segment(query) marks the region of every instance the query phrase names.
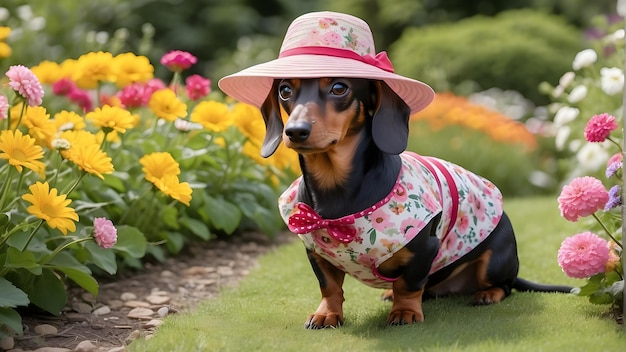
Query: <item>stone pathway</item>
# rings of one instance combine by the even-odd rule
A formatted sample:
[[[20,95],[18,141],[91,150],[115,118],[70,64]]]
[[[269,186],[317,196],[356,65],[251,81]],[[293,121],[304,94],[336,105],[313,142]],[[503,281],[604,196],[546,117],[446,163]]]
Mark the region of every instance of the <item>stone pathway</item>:
[[[61,316],[56,317],[35,312],[23,313],[24,335],[16,338],[6,338],[0,342],[0,350],[15,352],[33,351],[38,352],[116,352],[125,351],[125,346],[137,338],[150,338],[166,316],[192,309],[202,301],[216,297],[222,288],[235,285],[257,265],[257,258],[280,245],[292,241],[295,236],[282,232],[272,242],[264,234],[246,233],[222,240],[216,240],[191,246],[176,257],[167,259],[165,263],[145,264],[145,269],[136,273],[126,273],[113,280],[100,280],[100,295],[96,298],[76,287],[69,291],[68,303]]]

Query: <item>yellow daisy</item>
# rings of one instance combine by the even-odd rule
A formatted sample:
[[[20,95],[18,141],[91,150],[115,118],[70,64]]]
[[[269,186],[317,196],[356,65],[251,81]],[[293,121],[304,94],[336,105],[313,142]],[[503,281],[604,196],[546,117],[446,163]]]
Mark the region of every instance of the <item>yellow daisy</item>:
[[[219,132],[226,130],[230,126],[232,125],[232,115],[226,104],[210,100],[212,101],[203,101],[198,103],[191,114],[191,121],[196,122],[201,124],[210,131]]]
[[[43,146],[49,146],[51,141],[57,130],[55,125],[44,107],[40,106],[30,107],[29,105],[26,109],[22,122],[28,129],[28,133],[36,139],[37,143]]]
[[[160,191],[172,198],[188,206],[190,205],[192,190],[189,183],[185,182],[180,183],[177,176],[171,175],[167,175],[162,178],[156,180],[154,184]]]
[[[86,124],[82,116],[72,111],[62,110],[54,115],[54,123],[57,129],[62,131],[69,130],[81,130],[85,128]]]
[[[22,173],[23,167],[33,170],[41,175],[44,174],[45,164],[37,159],[43,159],[43,148],[35,144],[36,140],[28,135],[23,135],[21,131],[17,130],[16,131],[4,130],[0,134],[0,158],[8,160],[9,164],[15,166],[18,171]]]
[[[86,118],[92,120],[95,126],[100,127],[106,132],[114,130],[120,133],[125,133],[127,129],[132,128],[134,123],[134,116],[128,111],[118,107],[112,107],[108,105],[105,105],[101,108],[96,108],[94,111],[87,113]]]
[[[42,84],[53,84],[63,78],[61,68],[59,64],[55,62],[47,60],[44,60],[37,65],[31,68],[31,70],[37,77]]]
[[[174,121],[178,118],[184,118],[187,114],[187,105],[181,101],[171,89],[165,88],[154,92],[150,98],[148,105],[151,111],[158,117],[167,121]]]
[[[60,151],[63,157],[64,158],[69,160],[72,158],[71,155],[76,149],[86,146],[91,145],[99,145],[96,135],[93,134],[85,130],[74,131],[72,130],[61,132],[57,138],[67,140],[71,148],[64,150]]]
[[[68,159],[79,167],[80,169],[103,179],[103,174],[110,174],[114,171],[114,167],[112,163],[112,159],[103,151],[100,148],[97,144],[90,144],[92,145],[81,146],[79,147],[71,146],[69,150],[72,151],[68,155]]]
[[[169,175],[176,176],[180,174],[180,168],[178,163],[169,152],[155,152],[150,154],[143,156],[139,161],[142,166],[142,170],[144,173],[147,180],[153,183],[157,180]]]
[[[76,231],[76,223],[79,219],[78,215],[73,208],[67,207],[72,201],[66,198],[66,195],[58,195],[58,190],[55,188],[50,189],[48,182],[44,183],[38,182],[28,188],[31,193],[24,194],[21,198],[33,204],[27,208],[27,212],[45,221],[49,227],[59,229],[65,236],[68,230],[72,232]]]
[[[154,74],[154,68],[147,57],[143,56],[138,56],[131,52],[119,54],[113,58],[113,71],[116,77],[116,84],[118,88],[122,88],[132,83],[143,83],[153,78]]]
[[[5,40],[9,35],[11,31],[11,28],[9,27],[4,26],[0,26],[0,59],[9,57],[12,53],[12,50],[10,46],[4,42]]]
[[[251,105],[242,103],[238,103],[233,107],[232,114],[232,122],[239,130],[243,134],[254,144],[260,147],[262,144],[265,134],[265,128],[262,116],[259,109]]]
[[[113,73],[113,58],[112,53],[100,51],[98,52],[91,52],[81,55],[77,60],[76,70],[73,73],[72,78],[79,88],[88,89],[93,89],[97,88],[99,82],[115,82],[115,76]]]

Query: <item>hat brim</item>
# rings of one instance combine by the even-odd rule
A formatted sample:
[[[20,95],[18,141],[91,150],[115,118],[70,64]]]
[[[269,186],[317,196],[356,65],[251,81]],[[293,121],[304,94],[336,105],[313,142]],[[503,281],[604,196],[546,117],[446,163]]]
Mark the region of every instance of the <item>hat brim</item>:
[[[427,106],[434,99],[434,92],[431,87],[422,82],[380,69],[376,67],[360,61],[347,58],[315,55],[295,55],[277,59],[250,67],[234,74],[222,78],[218,83],[219,88],[227,94],[239,101],[260,107],[266,99],[272,86],[274,79],[337,77],[375,79],[384,81],[410,108],[412,113],[418,112]]]

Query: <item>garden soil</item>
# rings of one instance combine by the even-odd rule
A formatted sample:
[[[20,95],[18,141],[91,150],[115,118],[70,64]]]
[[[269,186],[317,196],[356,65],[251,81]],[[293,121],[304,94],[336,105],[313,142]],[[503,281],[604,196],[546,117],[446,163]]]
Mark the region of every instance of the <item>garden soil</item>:
[[[146,263],[143,270],[133,272],[126,270],[114,278],[99,278],[100,292],[97,298],[79,288],[69,288],[68,293],[68,302],[60,317],[33,311],[22,312],[25,335],[2,341],[0,350],[49,352],[75,351],[112,352],[124,351],[124,347],[137,338],[150,338],[165,316],[191,310],[199,303],[216,297],[224,287],[233,287],[256,266],[258,257],[283,244],[293,241],[296,237],[288,233],[280,233],[273,240],[260,233],[248,232],[188,246],[182,253],[161,263]]]

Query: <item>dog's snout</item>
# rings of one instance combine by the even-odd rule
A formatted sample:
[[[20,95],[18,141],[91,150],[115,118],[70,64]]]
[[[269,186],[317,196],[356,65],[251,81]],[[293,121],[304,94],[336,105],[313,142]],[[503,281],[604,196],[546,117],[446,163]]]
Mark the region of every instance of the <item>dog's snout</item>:
[[[285,135],[288,137],[290,141],[300,143],[298,142],[303,142],[307,140],[311,133],[312,123],[305,121],[298,121],[296,122],[288,123],[285,129]]]

